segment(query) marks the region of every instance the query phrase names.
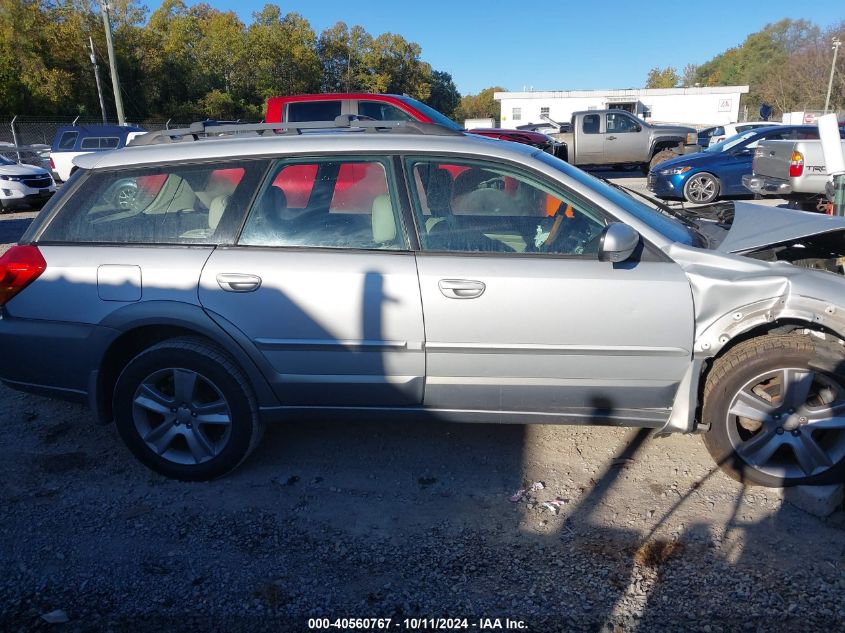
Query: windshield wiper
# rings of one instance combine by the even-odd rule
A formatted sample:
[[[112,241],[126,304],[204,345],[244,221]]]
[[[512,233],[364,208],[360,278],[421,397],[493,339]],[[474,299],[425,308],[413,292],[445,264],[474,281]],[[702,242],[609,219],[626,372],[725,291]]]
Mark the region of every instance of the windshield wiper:
[[[695,224],[689,217],[696,217],[694,213],[685,209],[675,209],[662,202],[657,199],[630,188],[615,183],[605,178],[600,178],[606,183],[630,195],[634,195],[651,203],[666,214],[680,221],[691,228],[697,228]]]
[[[700,226],[691,219],[698,217],[694,212],[683,209],[676,209],[650,196],[635,190],[610,181],[606,178],[600,177],[607,184],[625,193],[631,197],[636,196],[649,202],[666,215],[679,221],[695,235],[702,244],[709,244],[711,240],[704,234],[700,230]]]

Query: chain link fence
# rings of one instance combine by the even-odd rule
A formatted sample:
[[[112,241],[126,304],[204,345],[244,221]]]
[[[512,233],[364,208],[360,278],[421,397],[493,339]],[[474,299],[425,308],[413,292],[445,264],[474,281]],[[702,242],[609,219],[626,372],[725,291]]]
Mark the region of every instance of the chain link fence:
[[[102,124],[102,120],[97,118],[54,118],[27,116],[7,117],[0,118],[0,143],[23,146],[42,145],[51,145],[58,127],[76,124],[81,125],[89,124],[94,125]],[[187,126],[187,123],[174,121],[151,120],[138,123],[129,123],[151,131]],[[117,125],[117,122],[109,121],[108,124]]]
[[[58,129],[63,126],[74,125],[102,125],[102,119],[94,118],[64,118],[24,116],[0,117],[0,155],[13,161],[39,166],[49,169],[49,158],[47,154]],[[190,124],[182,122],[152,120],[139,123],[128,123],[134,126],[140,127],[149,131],[155,131],[169,128],[184,127]],[[107,124],[118,125],[113,120]]]

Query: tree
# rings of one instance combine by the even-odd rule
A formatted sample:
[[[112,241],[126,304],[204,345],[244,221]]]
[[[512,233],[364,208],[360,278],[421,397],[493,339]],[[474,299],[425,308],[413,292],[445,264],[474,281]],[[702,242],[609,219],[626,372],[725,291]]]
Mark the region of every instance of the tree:
[[[682,87],[687,88],[694,87],[697,82],[697,74],[698,66],[694,64],[688,64],[684,66],[681,82]]]
[[[654,67],[649,71],[645,87],[650,89],[655,88],[674,88],[682,81],[674,67],[669,66],[664,69]]]
[[[360,81],[364,89],[371,92],[407,94],[424,102],[430,97],[431,65],[420,60],[421,48],[417,43],[407,41],[400,34],[384,33],[373,39],[363,54],[363,70]]]
[[[457,89],[451,76],[448,72],[440,71],[432,71],[431,82],[430,95],[426,103],[435,109],[441,112],[448,117],[452,117],[460,104],[461,100],[461,96]]]
[[[365,89],[360,79],[364,74],[364,53],[371,45],[373,37],[362,27],[357,25],[350,28],[342,21],[321,32],[317,45],[317,51],[322,67],[322,78],[321,89],[325,92],[352,92]]]
[[[500,114],[500,104],[494,98],[494,92],[505,92],[504,88],[496,86],[487,88],[481,91],[476,95],[467,95],[462,98],[459,106],[455,114],[458,121],[462,121],[473,118],[491,118],[498,121]]]
[[[317,52],[316,36],[308,21],[297,13],[289,13],[282,17],[278,6],[268,4],[259,12],[253,14],[254,22],[247,28],[247,51],[252,78],[252,90],[262,101],[271,96],[315,92],[320,88],[321,65]]]

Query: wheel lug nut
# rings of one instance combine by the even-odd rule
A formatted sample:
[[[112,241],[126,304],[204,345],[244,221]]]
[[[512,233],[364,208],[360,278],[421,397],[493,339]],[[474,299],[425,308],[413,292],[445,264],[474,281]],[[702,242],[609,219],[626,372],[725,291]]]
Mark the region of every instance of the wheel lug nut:
[[[782,435],[784,433],[784,429],[782,427],[778,427],[776,430],[776,432],[778,435]]]
[[[791,432],[793,436],[798,436],[800,435],[800,431],[799,429],[795,429]]]
[[[197,417],[197,413],[195,412],[193,412],[192,415],[192,417],[196,418]]]
[[[799,422],[803,424],[806,424],[807,422],[807,418],[803,416],[799,418]]]

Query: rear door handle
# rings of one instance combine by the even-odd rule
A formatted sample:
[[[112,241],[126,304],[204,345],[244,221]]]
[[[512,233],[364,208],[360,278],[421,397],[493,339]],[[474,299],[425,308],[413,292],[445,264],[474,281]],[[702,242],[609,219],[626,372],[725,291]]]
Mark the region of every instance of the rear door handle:
[[[438,283],[441,293],[448,298],[459,299],[468,299],[480,297],[484,293],[486,286],[483,282],[472,280],[448,279],[442,279]]]
[[[262,279],[258,276],[249,274],[231,273],[221,273],[216,276],[217,283],[224,291],[233,292],[251,292],[256,290],[260,287]]]
[[[608,135],[607,140],[616,140],[617,137],[613,136],[609,136]]]

